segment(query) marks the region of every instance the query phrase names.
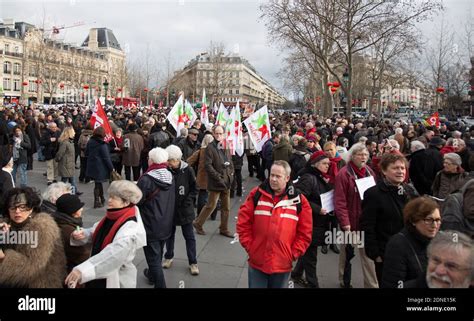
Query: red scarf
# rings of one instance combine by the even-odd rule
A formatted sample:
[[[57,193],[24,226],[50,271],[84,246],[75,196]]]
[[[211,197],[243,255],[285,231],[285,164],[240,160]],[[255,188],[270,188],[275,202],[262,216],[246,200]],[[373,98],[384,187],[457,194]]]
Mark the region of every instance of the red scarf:
[[[135,217],[135,207],[132,203],[130,206],[121,209],[115,210],[107,210],[106,216],[101,220],[96,228],[92,237],[92,242],[94,243],[98,233],[102,227],[106,219],[106,218],[110,220],[115,221],[113,225],[100,247],[100,250],[103,250],[106,246],[112,242],[119,228],[129,219]]]
[[[168,166],[168,164],[167,163],[163,163],[157,164],[158,163],[154,163],[150,165],[147,170],[143,175],[144,175],[149,172],[153,170],[167,168]]]
[[[331,163],[328,172],[328,174],[330,178],[330,183],[334,184],[335,182],[335,178],[337,175],[339,170],[338,167],[338,162],[342,160],[343,159],[339,156],[335,156],[337,157],[331,158],[329,159]]]
[[[123,136],[122,136],[119,138],[115,136],[114,135],[114,139],[118,148],[120,148],[122,146],[123,142]]]
[[[356,178],[362,178],[366,177],[366,169],[365,165],[364,167],[360,169],[351,161],[350,160],[349,164],[356,175]]]

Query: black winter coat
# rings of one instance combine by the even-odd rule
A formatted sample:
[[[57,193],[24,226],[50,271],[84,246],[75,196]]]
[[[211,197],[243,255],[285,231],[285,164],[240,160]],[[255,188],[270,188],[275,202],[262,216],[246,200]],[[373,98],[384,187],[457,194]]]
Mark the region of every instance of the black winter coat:
[[[88,158],[86,172],[86,176],[96,181],[103,181],[109,179],[111,171],[114,169],[110,156],[108,145],[106,142],[97,137],[93,136],[89,140],[86,147],[85,156]]]
[[[139,207],[141,216],[145,227],[147,237],[147,241],[160,241],[167,240],[170,236],[172,232],[175,208],[175,183],[171,173],[166,169],[153,170],[141,176],[138,181],[137,185],[143,193],[143,197],[137,205]],[[155,193],[158,189],[160,190]]]
[[[196,179],[194,171],[186,162],[182,161],[181,162],[180,168],[171,170],[175,181],[176,197],[174,216],[174,224],[180,226],[191,223],[195,218],[195,214],[194,205],[197,194]]]
[[[42,133],[40,143],[44,147],[43,154],[45,158],[45,160],[49,160],[54,159],[59,148],[59,144],[58,140],[61,134],[62,133],[58,130],[54,132],[48,129],[45,129]],[[53,143],[51,140],[51,138],[56,138],[56,139]]]
[[[412,181],[414,186],[420,195],[432,194],[431,187],[437,172],[433,176],[434,166],[434,162],[429,157],[424,148],[413,153],[412,153],[410,158],[409,175]]]
[[[408,201],[418,195],[414,189],[408,185],[403,184],[399,187],[388,185],[385,181],[381,181],[374,186],[368,189],[364,194],[364,199],[362,202],[362,212],[360,220],[360,229],[365,232],[365,250],[368,257],[374,260],[379,256],[383,259],[387,242],[392,236],[402,230],[404,226],[403,219],[403,208]]]
[[[405,282],[416,279],[425,274],[427,263],[427,247],[431,239],[429,239],[419,233],[414,227],[409,226],[404,228],[398,233],[391,237],[386,246],[384,258],[384,264],[381,288],[396,288],[400,287],[399,281]]]
[[[189,158],[196,150],[200,149],[200,144],[197,140],[196,142],[191,141],[189,137],[188,137],[178,142],[177,146],[180,148],[183,153],[182,159],[185,160]]]
[[[324,231],[325,233],[328,218],[328,214],[324,215],[320,215],[321,207],[321,200],[320,195],[332,190],[333,186],[325,181],[318,169],[308,166],[302,171],[300,177],[295,185],[296,189],[306,197],[310,204],[312,210],[313,224],[313,244],[315,241],[317,245],[324,245]]]
[[[20,144],[20,149],[18,150],[19,154],[19,158],[13,161],[17,164],[26,164],[28,161],[27,156],[28,158],[28,152],[31,148],[31,142],[28,135],[24,133],[23,132],[22,139],[22,140]],[[12,141],[12,146],[13,150],[15,148],[14,139],[15,136],[13,136]]]

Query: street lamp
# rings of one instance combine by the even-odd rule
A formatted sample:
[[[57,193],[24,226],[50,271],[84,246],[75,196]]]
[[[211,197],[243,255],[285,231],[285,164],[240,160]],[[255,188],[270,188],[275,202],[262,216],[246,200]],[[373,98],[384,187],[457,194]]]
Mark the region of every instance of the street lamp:
[[[345,87],[347,91],[348,90],[347,86],[349,81],[349,73],[347,68],[346,68],[343,74],[343,78],[344,86]],[[345,112],[347,112],[347,105],[348,101],[345,95],[344,91],[341,92],[343,98],[342,100],[342,104],[341,104],[343,107]]]
[[[105,79],[105,80],[103,84],[104,90],[105,91],[104,98],[104,103],[106,106],[107,94],[109,84],[106,78]]]

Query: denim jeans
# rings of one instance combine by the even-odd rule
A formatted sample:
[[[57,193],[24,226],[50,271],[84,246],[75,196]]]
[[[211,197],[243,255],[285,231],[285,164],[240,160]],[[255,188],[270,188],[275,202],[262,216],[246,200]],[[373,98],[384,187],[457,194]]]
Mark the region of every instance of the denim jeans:
[[[193,229],[192,222],[181,226],[182,233],[185,239],[186,245],[186,249],[189,265],[193,264],[197,264],[196,253],[196,242]],[[172,233],[170,237],[166,242],[166,251],[165,256],[164,254],[165,259],[172,259],[174,256],[174,250],[175,236],[177,227],[173,225]]]
[[[43,154],[44,146],[40,145],[37,150],[37,153],[38,161],[45,161],[45,158]]]
[[[15,185],[16,186],[18,186],[16,177],[17,171],[19,171],[20,181],[20,187],[26,187],[28,183],[27,182],[27,163],[19,164],[15,162],[14,161],[12,174]]]
[[[249,266],[248,271],[248,276],[249,288],[288,288],[288,283],[290,275],[290,272],[269,274],[264,273],[260,271]]]
[[[161,241],[151,241],[147,240],[147,246],[144,247],[144,251],[147,263],[149,268],[148,275],[150,279],[154,284],[156,288],[166,288],[166,284],[162,267],[163,247],[164,249],[165,241],[159,240]]]
[[[61,177],[61,181],[65,183],[69,183],[68,182],[71,184],[72,188],[71,194],[76,194],[77,190],[77,187],[74,175],[73,177]]]

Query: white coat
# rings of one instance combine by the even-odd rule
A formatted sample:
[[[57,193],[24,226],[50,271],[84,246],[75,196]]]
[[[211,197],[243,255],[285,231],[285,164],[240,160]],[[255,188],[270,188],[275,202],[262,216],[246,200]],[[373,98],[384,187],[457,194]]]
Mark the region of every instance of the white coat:
[[[106,279],[106,288],[136,288],[137,270],[133,262],[137,250],[146,246],[146,233],[139,211],[138,207],[135,206],[137,221],[129,221],[122,225],[116,234],[112,242],[105,247],[101,252],[91,257],[87,260],[74,268],[80,271],[82,275],[81,284],[98,279]],[[98,221],[92,228],[84,229],[86,239],[79,241],[71,239],[70,241],[72,246],[79,246],[92,242],[92,236],[98,224]]]

